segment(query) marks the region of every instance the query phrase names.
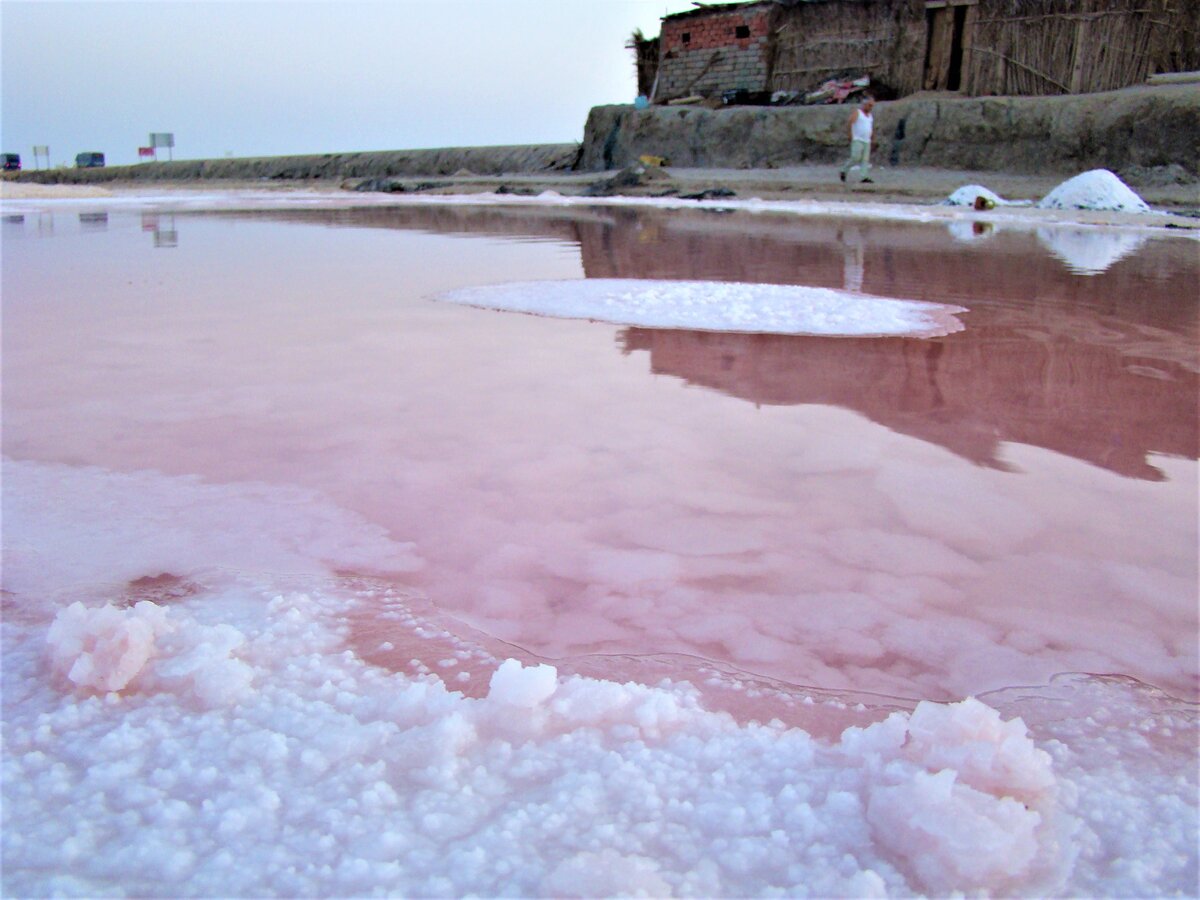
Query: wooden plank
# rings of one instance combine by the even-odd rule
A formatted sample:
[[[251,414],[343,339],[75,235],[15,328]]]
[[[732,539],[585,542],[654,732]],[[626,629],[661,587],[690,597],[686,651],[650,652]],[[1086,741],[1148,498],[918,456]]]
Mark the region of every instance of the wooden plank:
[[[1077,20],[1074,37],[1073,58],[1069,88],[1069,93],[1076,94],[1081,93],[1085,60],[1091,49],[1088,42],[1089,32],[1089,20],[1085,16]],[[1090,12],[1090,4],[1085,4],[1084,12]]]
[[[947,8],[934,10],[929,37],[930,44],[928,68],[926,72],[924,85],[927,90],[944,90],[947,83],[953,28],[953,11]]]
[[[1149,85],[1158,85],[1188,83],[1200,82],[1200,71],[1193,71],[1189,72],[1177,72],[1150,74],[1146,80]]]
[[[978,8],[973,3],[967,10],[962,32],[962,53],[960,67],[960,91],[966,94],[970,94],[970,87],[972,80],[972,53],[975,31],[975,24],[978,17]]]

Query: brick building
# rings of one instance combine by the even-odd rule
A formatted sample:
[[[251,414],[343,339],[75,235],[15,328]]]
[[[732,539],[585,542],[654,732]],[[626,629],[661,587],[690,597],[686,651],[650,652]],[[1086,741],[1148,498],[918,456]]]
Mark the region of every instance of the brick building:
[[[762,91],[767,89],[769,74],[768,50],[771,14],[774,3],[769,2],[710,5],[664,18],[659,41],[660,58],[656,99],[666,99],[695,95],[708,96],[730,90]]]
[[[1200,69],[1200,0],[757,0],[738,3],[697,4],[697,8],[665,17],[657,44],[635,36],[642,90],[652,77],[651,100],[660,103],[691,96],[720,99],[725,92],[810,92],[828,78],[865,75],[887,96],[903,96],[923,89],[959,91],[968,96],[1076,93],[1110,90],[1143,82],[1150,73]]]

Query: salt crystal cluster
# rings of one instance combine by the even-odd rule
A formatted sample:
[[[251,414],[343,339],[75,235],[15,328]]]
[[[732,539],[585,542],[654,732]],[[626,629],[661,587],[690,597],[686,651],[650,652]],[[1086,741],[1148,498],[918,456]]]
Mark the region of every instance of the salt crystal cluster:
[[[897,715],[857,736],[849,732],[842,742],[852,749],[870,749],[866,756],[877,777],[868,785],[867,816],[878,844],[892,853],[925,889],[938,893],[960,890],[1011,890],[1032,871],[1043,839],[1054,840],[1054,828],[1046,819],[1056,815],[1056,784],[1049,755],[1035,747],[1020,719],[1004,722],[997,711],[970,697],[961,703],[946,705],[921,702],[909,717]]]
[[[52,671],[70,683],[77,691],[107,693],[129,690],[166,691],[197,700],[207,707],[235,702],[249,686],[254,675],[250,666],[232,655],[245,641],[244,634],[228,624],[177,629],[168,618],[168,610],[148,601],[142,601],[125,610],[107,604],[92,609],[77,601],[58,613],[46,634],[46,655]]]
[[[53,671],[81,689],[101,692],[120,691],[138,676],[155,651],[156,640],[169,629],[166,610],[148,601],[141,601],[133,609],[121,610],[109,605],[90,610],[80,602],[75,602],[58,614],[47,635],[48,659]]]

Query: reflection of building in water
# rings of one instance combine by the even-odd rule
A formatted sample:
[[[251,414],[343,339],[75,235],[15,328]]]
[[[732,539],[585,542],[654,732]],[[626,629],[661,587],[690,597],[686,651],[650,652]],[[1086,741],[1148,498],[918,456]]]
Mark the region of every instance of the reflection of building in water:
[[[588,277],[701,278],[779,282],[859,289],[874,295],[958,303],[968,308],[963,332],[937,340],[824,338],[626,329],[618,339],[625,351],[648,350],[652,370],[762,404],[828,404],[855,410],[890,428],[936,443],[981,464],[999,465],[999,443],[1010,441],[1045,447],[1136,478],[1157,479],[1162,475],[1146,460],[1150,452],[1197,458],[1200,439],[1197,410],[1200,364],[1196,343],[1198,312],[1194,303],[1197,272],[1188,241],[1152,241],[1100,276],[1079,277],[1044,252],[1031,232],[995,233],[985,242],[948,241],[944,227],[865,222],[853,225],[815,220],[765,227],[746,220],[699,223],[682,217],[664,222],[657,244],[634,238],[632,229],[580,226],[583,256]]]
[[[727,215],[616,208],[414,207],[388,209],[261,211],[249,216],[361,227],[402,228],[436,232],[530,237],[578,244],[588,278],[650,278],[762,282],[836,288],[854,286],[869,294],[963,305],[966,331],[937,340],[821,338],[626,329],[619,338],[624,349],[649,351],[653,370],[762,404],[828,404],[853,409],[888,427],[933,442],[981,464],[999,465],[999,443],[1013,441],[1052,449],[1129,476],[1151,479],[1161,477],[1145,458],[1153,452],[1196,458],[1200,315],[1195,300],[1198,274],[1192,241],[1152,240],[1096,276],[1073,275],[1031,232],[1003,230],[967,243],[948,235],[945,225]]]
[[[153,243],[155,248],[173,248],[178,246],[178,232],[176,226],[174,214],[143,213],[141,219],[141,227],[144,232],[151,232],[153,236]]]
[[[103,231],[107,230],[108,224],[108,212],[100,211],[102,212],[80,212],[78,215],[81,231],[90,232]]]
[[[979,464],[1004,467],[997,454],[1001,442],[1020,442],[1067,454],[1128,476],[1158,481],[1162,474],[1147,462],[1148,452],[1197,458],[1199,445],[1196,400],[1200,386],[1195,369],[1173,360],[1156,359],[1144,371],[1134,368],[1128,348],[1116,343],[1099,344],[1068,337],[1036,340],[1016,329],[991,328],[974,333],[968,329],[947,339],[843,339],[628,328],[617,338],[624,352],[649,351],[651,370],[763,405],[824,404],[856,411],[893,430],[935,443]]]

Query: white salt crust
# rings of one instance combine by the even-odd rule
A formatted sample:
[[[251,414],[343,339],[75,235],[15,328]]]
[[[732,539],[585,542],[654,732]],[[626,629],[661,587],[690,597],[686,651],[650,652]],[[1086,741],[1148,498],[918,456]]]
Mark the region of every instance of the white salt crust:
[[[964,326],[953,315],[967,310],[956,306],[865,295],[858,292],[814,287],[742,283],[624,279],[587,279],[572,281],[522,282],[459,289],[439,295],[439,300],[473,306],[569,318],[581,318],[645,327],[836,336],[893,335],[934,336],[957,332]]]
[[[466,699],[432,676],[412,678],[371,667],[341,647],[348,599],[331,592],[274,593],[268,582],[230,578],[177,606],[68,606],[48,625],[4,625],[5,710],[3,888],[6,895],[272,895],[703,896],[984,894],[1044,896],[1088,891],[1116,895],[1186,892],[1195,873],[1194,779],[1180,771],[1173,786],[1158,775],[1144,730],[1100,739],[1080,735],[1053,760],[1023,725],[979,701],[925,703],[827,743],[776,723],[740,725],[725,714],[705,711],[687,684],[636,685],[557,675],[554,667],[506,661],[495,672],[486,698]],[[1101,778],[1115,741],[1147,756],[1145,782]],[[1080,784],[1099,794],[1080,804]]]
[[[139,473],[133,475],[7,460],[5,469],[6,553],[6,612],[3,624],[2,892],[6,895],[335,896],[611,896],[819,896],[941,894],[1140,896],[1189,892],[1197,881],[1195,706],[1154,700],[1098,680],[1052,698],[1037,733],[983,702],[927,703],[825,741],[776,721],[746,724],[702,706],[700,692],[686,683],[635,684],[559,675],[554,666],[494,662],[487,695],[473,699],[451,690],[471,648],[397,603],[348,588],[331,573],[370,547],[405,570],[421,564],[411,550],[311,495]],[[346,649],[352,620],[365,614],[391,623],[390,640],[431,646],[413,675],[383,670]],[[157,603],[136,599],[141,578],[159,573],[168,562],[191,587]],[[296,574],[241,574],[202,566],[221,558],[237,560],[246,546]],[[108,570],[129,583],[87,584],[79,579]]]

